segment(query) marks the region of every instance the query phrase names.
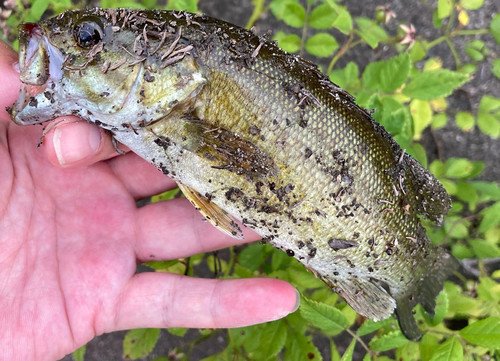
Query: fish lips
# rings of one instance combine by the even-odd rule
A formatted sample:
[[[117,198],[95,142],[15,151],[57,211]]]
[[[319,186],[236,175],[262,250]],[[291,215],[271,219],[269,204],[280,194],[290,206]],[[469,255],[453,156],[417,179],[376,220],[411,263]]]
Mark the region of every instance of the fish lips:
[[[56,83],[60,82],[62,75],[63,56],[60,51],[49,42],[44,30],[40,25],[33,23],[28,23],[19,25],[19,63],[20,79],[23,84],[21,87],[18,99],[14,104],[10,110],[10,114],[13,121],[19,125],[26,125],[40,123],[51,119],[56,115],[51,107],[53,100],[53,93],[52,89]]]

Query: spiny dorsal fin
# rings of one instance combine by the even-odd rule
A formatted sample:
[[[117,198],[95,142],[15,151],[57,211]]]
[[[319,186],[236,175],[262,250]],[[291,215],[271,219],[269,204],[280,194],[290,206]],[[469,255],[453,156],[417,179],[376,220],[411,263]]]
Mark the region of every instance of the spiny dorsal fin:
[[[238,239],[243,239],[243,233],[238,225],[227,213],[218,206],[191,188],[178,182],[178,185],[180,189],[186,197],[207,220],[218,229],[224,233]]]

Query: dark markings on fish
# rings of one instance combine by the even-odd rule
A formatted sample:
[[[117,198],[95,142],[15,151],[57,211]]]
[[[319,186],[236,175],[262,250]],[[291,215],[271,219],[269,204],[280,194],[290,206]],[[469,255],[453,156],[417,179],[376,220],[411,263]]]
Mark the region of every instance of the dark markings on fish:
[[[341,250],[342,249],[346,249],[354,247],[359,247],[359,243],[358,242],[350,241],[334,238],[330,238],[328,241],[328,245],[335,251]]]
[[[151,75],[149,71],[146,70],[144,73],[144,80],[147,82],[153,82],[155,79],[155,77]]]
[[[35,97],[31,97],[29,102],[29,106],[33,107],[37,107],[38,105],[38,101]]]
[[[305,158],[307,159],[311,157],[313,153],[311,149],[307,148],[305,150]]]
[[[305,242],[299,241],[297,244],[298,248],[301,249],[303,248],[305,244],[303,243]]]
[[[286,252],[288,256],[293,257],[295,254],[293,250],[289,249],[287,249]]]

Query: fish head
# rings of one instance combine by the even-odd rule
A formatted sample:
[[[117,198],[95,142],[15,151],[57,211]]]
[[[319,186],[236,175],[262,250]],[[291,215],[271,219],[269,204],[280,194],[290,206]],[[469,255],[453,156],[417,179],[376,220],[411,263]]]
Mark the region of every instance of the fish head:
[[[169,114],[174,107],[197,95],[205,80],[194,58],[187,52],[174,63],[164,67],[163,50],[174,42],[182,46],[176,30],[170,27],[167,35],[157,35],[168,31],[157,22],[151,23],[141,22],[142,27],[126,19],[131,10],[120,10],[93,9],[70,11],[39,23],[20,24],[19,55],[20,78],[22,85],[18,99],[10,111],[12,120],[19,125],[37,124],[61,116],[71,114],[79,116],[108,130],[117,131],[146,126]],[[148,28],[153,35],[148,36]]]

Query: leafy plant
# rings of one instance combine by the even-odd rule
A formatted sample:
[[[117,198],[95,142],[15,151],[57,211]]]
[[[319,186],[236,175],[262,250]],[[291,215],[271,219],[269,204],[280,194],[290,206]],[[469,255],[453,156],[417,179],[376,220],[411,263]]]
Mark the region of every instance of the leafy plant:
[[[424,222],[432,242],[449,248],[473,277],[469,279],[458,273],[459,283],[446,282],[444,289],[437,298],[435,314],[431,319],[418,305],[415,310],[415,317],[425,334],[418,343],[408,341],[402,334],[394,317],[378,322],[365,319],[358,315],[340,298],[294,259],[267,244],[253,244],[243,248],[232,247],[226,260],[212,255],[199,255],[186,259],[145,264],[157,272],[192,273],[197,267],[205,265],[222,278],[273,277],[290,281],[302,294],[302,303],[299,311],[275,322],[231,330],[199,330],[197,338],[155,360],[188,360],[195,345],[222,333],[226,335],[227,345],[223,351],[203,360],[288,360],[325,359],[348,361],[354,358],[356,345],[360,345],[365,355],[363,360],[488,360],[500,356],[500,271],[488,272],[488,265],[493,257],[500,257],[500,187],[498,183],[476,180],[485,167],[483,163],[463,158],[437,159],[429,163],[424,148],[419,142],[425,129],[440,129],[451,119],[461,131],[468,132],[476,128],[493,139],[500,137],[500,98],[485,94],[475,110],[454,112],[449,109],[447,97],[474,77],[481,68],[488,67],[493,75],[500,79],[500,59],[496,57],[500,49],[500,14],[493,15],[486,29],[467,29],[472,14],[484,5],[484,0],[438,0],[434,7],[422,0],[429,9],[427,15],[442,35],[434,39],[427,39],[417,33],[411,24],[398,23],[396,34],[390,31],[387,23],[396,21],[394,12],[386,6],[377,8],[372,18],[352,16],[348,8],[335,0],[253,0],[254,9],[247,24],[248,29],[265,14],[270,14],[286,25],[273,36],[284,50],[307,57],[312,56],[327,60],[324,70],[332,80],[353,94],[360,105],[368,109],[375,109],[374,118],[393,134],[402,147],[432,171],[453,197],[453,206],[441,229]],[[1,38],[15,44],[16,26],[20,21],[36,21],[43,15],[83,6],[69,1],[37,0],[24,1],[10,0],[0,15]],[[160,334],[159,330],[129,330],[123,342],[124,358],[137,359],[150,354]],[[389,59],[372,62],[362,69],[354,61],[336,69],[337,62],[357,46],[379,47],[388,45],[397,54]],[[155,0],[101,0],[102,7],[121,7],[159,8]],[[441,43],[446,43],[454,59],[454,69],[444,68],[441,59],[432,56],[433,49]],[[197,0],[169,0],[163,8],[197,10]],[[318,338],[327,339],[330,346],[330,354],[321,353],[316,345]],[[467,37],[466,48],[456,50],[453,40],[458,37]],[[153,202],[177,196],[177,190],[154,197]],[[84,360],[85,346],[73,353],[75,360]],[[186,333],[186,329],[168,329],[169,333],[181,337]],[[485,40],[494,37],[497,47],[489,48]],[[345,349],[341,356],[336,343],[340,340]]]

